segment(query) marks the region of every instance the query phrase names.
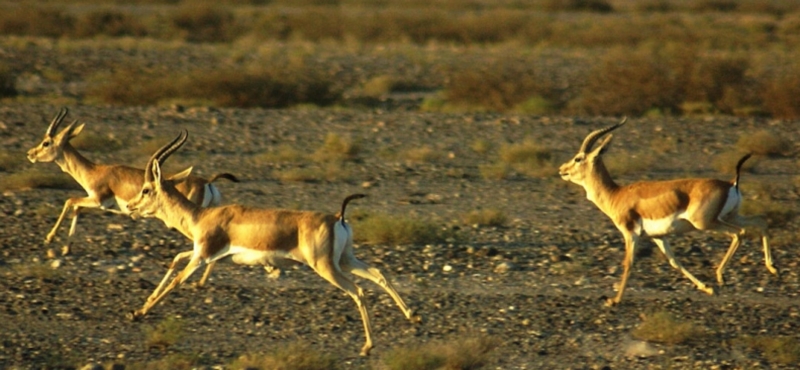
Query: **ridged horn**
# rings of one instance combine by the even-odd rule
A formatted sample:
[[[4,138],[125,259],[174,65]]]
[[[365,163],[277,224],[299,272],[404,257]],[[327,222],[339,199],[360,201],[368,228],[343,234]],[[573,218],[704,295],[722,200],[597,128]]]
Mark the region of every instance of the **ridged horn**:
[[[154,153],[148,161],[145,170],[145,182],[150,182],[154,180],[154,175],[152,171],[154,161],[158,161],[160,165],[173,153],[184,144],[188,137],[188,131],[183,129],[178,136],[169,143],[162,147]]]
[[[619,123],[603,128],[594,131],[587,136],[583,142],[579,152],[585,152],[591,149],[594,144],[600,137],[613,130],[625,124],[627,120],[627,117],[623,117],[623,119]]]
[[[68,109],[64,106],[59,112],[53,119],[50,124],[46,132],[46,136],[52,136],[55,131],[58,127],[61,124],[68,113]]]

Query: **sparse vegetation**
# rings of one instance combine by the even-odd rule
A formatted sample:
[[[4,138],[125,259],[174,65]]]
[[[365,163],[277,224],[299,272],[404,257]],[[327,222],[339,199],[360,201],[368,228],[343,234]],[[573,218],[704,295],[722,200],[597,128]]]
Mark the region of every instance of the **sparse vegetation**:
[[[157,348],[162,350],[166,350],[180,341],[183,336],[183,323],[177,317],[170,317],[163,320],[155,326],[149,326],[144,328],[145,340],[145,346],[148,348]]]
[[[765,156],[784,156],[789,154],[793,149],[790,141],[767,130],[761,130],[756,132],[745,134],[739,137],[736,145],[742,152]]]
[[[328,133],[322,145],[315,151],[311,157],[318,162],[326,162],[352,160],[356,158],[360,150],[359,145],[352,140],[335,133]]]
[[[368,214],[358,218],[353,217],[352,222],[356,231],[354,236],[356,240],[372,244],[431,244],[444,242],[449,238],[456,237],[453,230],[444,230],[433,221],[405,216],[400,217],[384,214]]]
[[[329,354],[321,352],[302,342],[295,342],[286,345],[282,345],[265,354],[252,354],[244,355],[239,358],[230,365],[231,369],[286,370],[334,370],[342,368],[336,358]]]
[[[432,370],[436,369],[457,370],[476,370],[481,368],[488,362],[492,352],[500,343],[496,338],[482,334],[474,335],[460,336],[447,341],[393,348],[384,358],[384,365],[391,370]]]
[[[484,209],[480,210],[475,210],[468,213],[463,217],[466,224],[470,225],[493,226],[503,226],[507,223],[508,219],[503,211],[495,209]]]
[[[9,172],[14,170],[20,167],[27,161],[25,153],[21,152],[4,150],[0,150],[0,171]]]
[[[685,343],[691,340],[697,340],[704,335],[704,330],[692,323],[675,318],[669,311],[659,311],[643,316],[643,321],[637,328],[633,330],[632,335],[637,338],[643,340],[653,342],[663,343],[672,345]]]
[[[789,365],[793,365],[800,361],[800,343],[794,338],[786,336],[778,336],[759,335],[755,336],[746,336],[734,339],[734,343],[760,352],[767,361],[772,364]]]
[[[411,162],[415,162],[419,163],[424,162],[431,162],[439,159],[443,156],[430,146],[423,146],[421,147],[408,149],[403,155],[404,159]]]
[[[8,97],[12,97],[17,95],[16,82],[16,77],[14,73],[6,66],[0,62],[0,98]]]
[[[102,152],[106,153],[121,148],[123,145],[121,140],[112,133],[104,135],[92,132],[83,131],[80,135],[70,140],[70,143],[77,149],[81,151],[96,152]]]
[[[526,139],[522,143],[506,145],[502,146],[499,151],[500,161],[520,173],[532,177],[539,177],[552,176],[556,171],[556,167],[553,161],[552,152],[547,148],[537,143],[531,139]]]
[[[0,190],[15,190],[39,188],[62,189],[80,189],[80,187],[72,178],[65,174],[60,172],[45,172],[34,169],[22,171],[0,176]]]

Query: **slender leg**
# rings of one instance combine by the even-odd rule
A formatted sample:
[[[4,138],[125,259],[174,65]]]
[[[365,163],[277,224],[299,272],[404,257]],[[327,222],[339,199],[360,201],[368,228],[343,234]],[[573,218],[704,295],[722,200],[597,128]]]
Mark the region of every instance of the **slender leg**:
[[[621,301],[634,260],[634,255],[636,243],[635,237],[638,241],[638,237],[626,233],[624,234],[625,244],[625,254],[623,262],[623,274],[619,285],[618,292],[615,298],[606,300],[606,306],[615,306]]]
[[[174,259],[160,283],[151,295],[147,299],[148,302],[154,300],[161,292],[164,288],[169,279],[172,275],[178,263],[183,260],[191,257],[194,251],[186,251],[178,254]],[[208,268],[206,271],[208,272]],[[211,266],[211,264],[208,265]]]
[[[738,234],[733,233],[731,243],[726,253],[716,271],[716,275],[718,283],[720,286],[724,285],[724,281],[723,272],[726,266],[740,245],[741,243],[740,239]]]
[[[779,275],[779,272],[775,266],[772,257],[767,232],[767,224],[765,219],[760,216],[745,216],[737,215],[732,220],[718,220],[718,224],[717,228],[727,232],[734,236],[734,240],[717,270],[717,279],[721,286],[724,282],[723,277],[723,272],[739,245],[734,243],[740,240],[743,235],[750,231],[756,232],[761,237],[765,260],[765,265],[769,272],[775,275]]]
[[[360,353],[361,356],[368,356],[371,349],[373,348],[371,323],[365,301],[363,290],[359,287],[336,268],[331,261],[320,261],[311,267],[322,277],[328,281],[333,285],[343,290],[355,301],[361,316],[365,332],[366,341]]]
[[[209,262],[207,266],[198,284],[199,287],[204,287],[207,280],[216,262]]]
[[[659,238],[654,238],[652,239],[665,255],[672,267],[677,269],[686,277],[690,280],[696,285],[698,289],[710,295],[714,295],[714,289],[708,286],[702,282],[693,275],[687,270],[676,260],[668,242],[666,240]]]
[[[62,249],[62,254],[67,255],[70,251],[71,238],[74,233],[81,208],[97,208],[100,206],[100,202],[93,198],[87,198],[69,198],[65,203],[61,213],[55,224],[51,230],[47,235],[45,240],[45,244],[49,244],[54,238],[58,229],[66,216],[68,211],[72,210],[73,215],[66,245]]]
[[[148,298],[143,307],[140,309],[132,313],[131,318],[135,319],[145,315],[150,309],[164,298],[168,293],[181,284],[199,267],[202,262],[199,257],[193,254],[192,258],[184,269],[178,273],[168,286],[154,298]]]
[[[352,256],[352,253],[346,253],[343,260],[341,262],[344,270],[358,276],[369,280],[378,285],[382,288],[392,297],[407,319],[411,319],[414,313],[405,303],[390,282],[383,275],[378,269],[372,267]]]

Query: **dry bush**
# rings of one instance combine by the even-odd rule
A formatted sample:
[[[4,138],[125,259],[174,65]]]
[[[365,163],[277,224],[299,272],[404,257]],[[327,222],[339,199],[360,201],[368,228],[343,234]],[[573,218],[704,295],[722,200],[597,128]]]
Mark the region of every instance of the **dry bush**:
[[[242,356],[229,365],[227,368],[236,369],[281,370],[335,370],[341,368],[338,359],[330,354],[316,350],[304,342],[295,342],[288,344],[278,346],[267,354],[250,354]]]
[[[320,181],[324,176],[321,170],[313,168],[304,167],[300,168],[292,168],[280,170],[276,170],[272,172],[272,176],[284,182],[313,182]]]
[[[327,134],[323,143],[311,156],[311,158],[318,162],[343,161],[356,159],[361,149],[359,144],[351,139],[332,132]]]
[[[511,169],[508,164],[501,162],[494,163],[481,165],[478,167],[481,177],[487,180],[501,180],[506,179],[509,175]]]
[[[774,117],[788,119],[792,119],[800,117],[800,63],[787,68],[782,72],[764,78],[762,90],[762,97],[764,109],[768,114]]]
[[[616,149],[612,155],[608,155],[604,157],[604,163],[608,171],[614,176],[621,176],[631,174],[647,174],[656,162],[657,157],[650,152],[633,153],[624,149]]]
[[[78,17],[75,22],[74,27],[71,34],[79,38],[88,38],[100,35],[112,37],[121,37],[125,36],[136,37],[143,37],[148,35],[148,31],[145,25],[136,17],[130,14],[112,10],[97,10]]]
[[[297,149],[293,146],[285,144],[281,144],[274,148],[270,148],[270,150],[264,153],[256,155],[255,159],[259,162],[288,163],[298,163],[306,161],[307,157],[305,152]]]
[[[432,244],[444,242],[449,238],[455,237],[455,234],[449,230],[442,230],[429,220],[423,220],[418,218],[406,217],[400,217],[384,214],[372,214],[357,218],[351,216],[354,229],[358,231],[354,235],[355,240],[373,244]]]
[[[429,146],[422,146],[422,147],[407,149],[403,154],[403,158],[408,161],[413,162],[419,163],[426,162],[430,162],[438,160],[442,158],[442,154]]]
[[[476,139],[471,143],[470,147],[475,153],[482,154],[482,155],[488,153],[493,147],[492,143],[487,140],[478,138],[480,139]]]
[[[23,152],[12,151],[6,150],[0,150],[0,171],[9,172],[13,171],[17,169],[23,165],[27,163],[26,154]]]
[[[687,85],[685,89],[686,93],[685,101],[709,103],[720,113],[731,114],[741,106],[753,103],[754,97],[747,95],[748,89],[748,82],[745,77],[749,67],[749,59],[742,57],[718,56],[706,56],[698,59],[697,63],[693,68]]]
[[[232,12],[223,7],[207,1],[199,0],[194,1],[190,0],[182,2],[178,9],[171,15],[170,20],[172,25],[177,31],[180,38],[190,42],[225,42],[232,41],[239,33],[236,26],[236,21]]]
[[[122,70],[107,76],[98,77],[102,82],[89,88],[87,93],[89,97],[105,103],[123,105],[154,105],[166,99],[178,99],[208,101],[218,106],[246,108],[255,107],[280,108],[303,104],[328,105],[338,100],[341,95],[332,78],[315,68],[308,67],[301,63],[286,65],[277,64],[250,70],[200,69],[184,74],[148,75],[138,71]]]
[[[469,225],[494,226],[499,227],[504,226],[508,223],[508,218],[503,211],[495,209],[484,209],[482,210],[474,210],[468,213],[464,217],[464,222]]]
[[[745,153],[738,151],[726,151],[728,152],[723,152],[715,156],[712,160],[712,167],[721,174],[733,176],[735,175],[736,166],[738,162],[745,154]],[[751,172],[756,168],[760,158],[749,158],[742,166],[742,172]]]
[[[74,21],[73,17],[68,15],[59,7],[31,6],[24,6],[4,5],[0,7],[0,34],[7,35],[22,35],[52,37],[60,37],[71,32]]]
[[[738,139],[736,147],[743,152],[748,152],[756,155],[769,156],[788,156],[793,149],[793,143],[786,138],[766,130],[761,130],[756,132],[742,135]]]
[[[556,167],[553,161],[552,151],[548,148],[544,147],[530,139],[526,139],[521,143],[502,146],[499,151],[499,155],[500,161],[520,173],[532,177],[543,177],[552,176],[556,171]]]
[[[704,330],[689,322],[676,319],[672,314],[667,311],[658,311],[642,317],[643,321],[637,328],[633,330],[632,335],[637,338],[645,341],[663,343],[672,345],[685,343],[691,340],[696,340],[700,338],[704,335]]]
[[[668,112],[677,112],[684,97],[685,77],[690,69],[693,57],[691,50],[680,47],[648,47],[632,50],[617,47],[605,54],[589,74],[578,98],[570,103],[572,110],[592,115],[640,115],[652,109]]]
[[[16,76],[11,70],[11,69],[4,64],[0,62],[0,98],[9,97],[13,97],[17,95],[16,80]]]
[[[183,338],[183,334],[184,326],[180,319],[174,317],[170,317],[163,320],[155,326],[149,326],[144,328],[145,344],[146,348],[157,348],[165,350],[174,345]]]
[[[527,61],[508,58],[489,63],[478,68],[469,68],[453,72],[447,80],[443,94],[447,105],[474,110],[504,111],[519,107],[523,110],[526,102],[533,98],[545,101],[547,106],[555,109],[559,107],[560,96],[557,88],[538,71],[533,69]]]
[[[734,344],[752,349],[761,352],[762,356],[771,364],[790,365],[796,365],[800,359],[800,343],[794,338],[786,336],[778,336],[758,335],[756,336],[746,336],[734,339]]]
[[[30,262],[32,263],[23,263],[11,265],[10,273],[16,276],[30,278],[34,278],[40,280],[51,280],[62,275],[61,270],[55,269],[50,266],[46,263]]]
[[[483,334],[475,335],[462,335],[452,339],[438,342],[393,348],[383,359],[384,365],[391,370],[433,370],[437,369],[452,370],[475,370],[483,368],[490,361],[491,353],[501,343],[496,338]]]
[[[0,176],[0,190],[18,190],[38,188],[61,189],[81,189],[79,185],[67,174],[59,172],[44,172],[34,169],[10,174],[6,176]]]
[[[172,353],[158,360],[150,361],[142,363],[134,363],[123,366],[124,369],[133,370],[161,370],[165,369],[176,370],[190,370],[198,368],[199,362],[197,358],[177,353]],[[110,369],[117,369],[120,368],[113,365],[107,368]]]

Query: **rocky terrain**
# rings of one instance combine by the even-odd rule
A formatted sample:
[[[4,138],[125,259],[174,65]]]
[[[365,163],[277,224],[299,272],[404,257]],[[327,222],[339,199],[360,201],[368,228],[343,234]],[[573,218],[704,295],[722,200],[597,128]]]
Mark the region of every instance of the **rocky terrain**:
[[[345,195],[363,191],[368,197],[350,204],[352,215],[378,213],[425,220],[454,235],[446,241],[424,245],[386,245],[357,242],[356,256],[385,272],[423,322],[409,323],[384,291],[363,280],[373,320],[376,347],[369,358],[357,357],[364,335],[354,302],[306,268],[285,270],[279,279],[267,278],[261,269],[218,263],[206,288],[187,285],[173,292],[139,323],[126,320],[125,313],[140,307],[177,253],[191,248],[188,241],[156,220],[135,220],[97,210],[81,217],[70,256],[48,255],[66,240],[67,222],[52,245],[42,243],[68,197],[84,196],[79,188],[6,190],[0,200],[0,368],[59,368],[96,363],[144,364],[177,353],[197,358],[198,364],[209,368],[228,364],[243,354],[263,352],[279,344],[301,341],[322,352],[335,354],[347,368],[383,368],[382,357],[393,348],[486,333],[500,341],[486,369],[628,369],[651,368],[722,369],[791,368],[765,351],[746,344],[745,337],[793,338],[787,351],[797,357],[800,280],[798,276],[798,160],[796,156],[758,157],[741,177],[747,200],[771,212],[773,254],[782,275],[773,277],[766,269],[758,240],[747,240],[728,267],[726,284],[712,297],[698,291],[649,244],[638,253],[623,303],[613,309],[603,306],[602,298],[616,294],[624,245],[612,223],[586,199],[582,189],[559,179],[556,167],[573,155],[588,132],[618,120],[612,117],[547,117],[506,114],[421,113],[408,109],[228,109],[181,107],[107,107],[71,105],[70,117],[86,123],[84,134],[106,139],[115,146],[84,153],[95,162],[144,165],[150,152],[185,128],[191,133],[188,142],[167,167],[176,170],[191,165],[200,176],[229,171],[243,179],[241,183],[218,182],[226,202],[336,212]],[[734,150],[740,137],[766,130],[797,144],[797,122],[735,117],[635,118],[617,132],[607,159],[625,163],[618,182],[691,176],[732,178],[713,164],[722,154]],[[0,183],[24,171],[60,172],[54,163],[28,164],[23,153],[37,143],[60,106],[16,102],[0,105],[0,142],[4,151],[18,155],[20,166],[0,171]],[[498,161],[498,148],[527,140],[547,149],[552,175],[534,178],[513,171],[502,181],[484,177],[480,169]],[[695,233],[670,239],[678,259],[704,282],[715,282],[714,271],[729,243],[726,235]],[[315,152],[331,133],[358,144],[354,158],[333,169],[318,161],[282,161],[270,154],[287,147],[308,154]],[[665,312],[699,330],[697,337],[674,345],[643,340],[633,333],[652,313]],[[185,327],[180,341],[166,349],[146,345],[146,329],[175,316]],[[463,220],[473,210],[500,210],[509,220],[502,226],[481,226]],[[313,181],[289,181],[279,175],[297,169],[323,174]],[[431,154],[419,160],[403,154],[422,147]],[[477,141],[492,144],[486,153],[472,149]]]

